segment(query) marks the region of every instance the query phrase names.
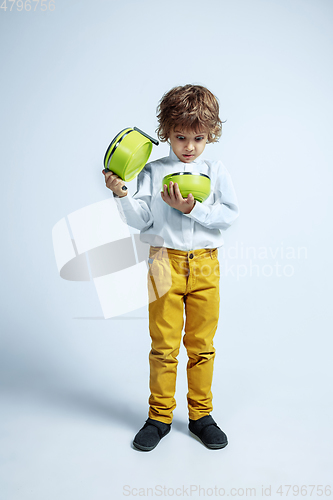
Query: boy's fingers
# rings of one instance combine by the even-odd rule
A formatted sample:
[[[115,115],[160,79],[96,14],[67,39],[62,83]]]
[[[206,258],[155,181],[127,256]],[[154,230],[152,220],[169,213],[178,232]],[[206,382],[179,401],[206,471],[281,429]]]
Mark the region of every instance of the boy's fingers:
[[[182,197],[179,187],[177,183],[175,183],[174,186],[175,195],[177,199],[182,199]]]

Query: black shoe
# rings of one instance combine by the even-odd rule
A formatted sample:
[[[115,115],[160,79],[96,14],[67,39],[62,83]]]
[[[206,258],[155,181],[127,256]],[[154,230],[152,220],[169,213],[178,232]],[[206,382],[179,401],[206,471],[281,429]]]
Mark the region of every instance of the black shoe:
[[[133,441],[134,447],[142,451],[150,451],[154,449],[162,438],[169,433],[171,428],[171,424],[169,424],[148,418],[144,425],[136,435]]]
[[[219,449],[225,447],[228,443],[227,437],[225,433],[220,429],[210,414],[197,420],[189,420],[189,430],[199,438],[205,446],[211,449]]]

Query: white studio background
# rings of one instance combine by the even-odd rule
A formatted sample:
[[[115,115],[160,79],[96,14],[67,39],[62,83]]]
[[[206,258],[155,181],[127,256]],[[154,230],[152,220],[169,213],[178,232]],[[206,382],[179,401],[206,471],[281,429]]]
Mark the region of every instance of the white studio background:
[[[4,500],[109,499],[145,493],[159,485],[164,486],[163,499],[192,484],[191,498],[199,498],[199,484],[208,497],[215,486],[231,494],[231,488],[256,488],[256,496],[262,496],[262,487],[271,489],[271,498],[282,498],[276,491],[280,485],[329,485],[332,478],[331,312],[332,276],[331,256],[332,240],[332,36],[333,4],[328,0],[293,0],[123,1],[55,0],[55,11],[21,10],[7,0],[7,10],[0,9],[1,99],[1,306],[1,496]],[[134,452],[130,442],[147,417],[149,339],[147,313],[145,309],[104,321],[93,283],[64,281],[58,275],[52,244],[52,228],[63,216],[110,197],[101,172],[105,149],[117,131],[134,125],[154,136],[157,124],[155,110],[160,97],[171,87],[188,83],[204,84],[219,97],[224,126],[220,143],[207,146],[204,156],[222,160],[231,174],[240,203],[241,216],[225,234],[225,253],[219,252],[221,265],[221,318],[215,342],[217,353],[214,380],[214,417],[230,438],[227,448],[212,453],[187,434],[185,355],[181,350],[173,431],[151,454]],[[154,147],[151,160],[169,154],[167,144]],[[128,187],[135,193],[135,180]]]

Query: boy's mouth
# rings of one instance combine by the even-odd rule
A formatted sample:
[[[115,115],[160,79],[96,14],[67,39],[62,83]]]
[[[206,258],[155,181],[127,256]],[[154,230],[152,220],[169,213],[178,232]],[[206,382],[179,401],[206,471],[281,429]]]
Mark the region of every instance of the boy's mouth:
[[[183,156],[186,158],[190,158],[194,156],[193,154],[189,155],[191,154],[184,154]]]

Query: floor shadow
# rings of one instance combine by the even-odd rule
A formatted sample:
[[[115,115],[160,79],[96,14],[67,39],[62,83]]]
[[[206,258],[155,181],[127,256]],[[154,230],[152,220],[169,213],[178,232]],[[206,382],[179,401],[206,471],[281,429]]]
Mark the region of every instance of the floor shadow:
[[[94,420],[98,419],[105,422],[116,423],[121,426],[125,426],[136,432],[144,423],[147,418],[148,406],[146,412],[135,409],[135,401],[132,394],[130,400],[126,400],[126,395],[118,395],[111,386],[108,395],[103,390],[95,389],[90,386],[85,388],[65,379],[55,381],[53,380],[45,380],[41,383],[33,378],[26,377],[24,380],[20,379],[13,382],[7,381],[7,384],[2,386],[2,392],[4,397],[7,395],[12,403],[16,399],[20,401],[23,407],[25,404],[34,405],[38,408],[50,408],[64,413],[80,415]],[[142,406],[142,402],[137,401],[137,404]]]
[[[42,400],[46,403],[59,406],[68,411],[83,414],[90,417],[112,422],[128,427],[135,431],[142,425],[147,417],[145,414],[134,409],[134,404],[130,403],[120,396],[111,395],[113,391],[110,388],[110,396],[100,393],[95,393],[90,390],[83,391],[79,388],[72,388],[69,390],[60,386],[57,390],[48,391],[43,394]]]

